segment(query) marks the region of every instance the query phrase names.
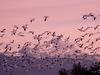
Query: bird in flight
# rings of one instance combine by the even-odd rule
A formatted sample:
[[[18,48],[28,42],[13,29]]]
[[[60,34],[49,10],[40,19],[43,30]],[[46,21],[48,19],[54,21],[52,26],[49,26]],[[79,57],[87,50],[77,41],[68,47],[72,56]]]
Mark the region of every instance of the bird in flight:
[[[36,20],[34,18],[30,20],[31,23]]]
[[[68,36],[65,40],[66,43],[70,38],[70,36]]]
[[[84,27],[79,28],[81,29],[77,29],[77,30],[82,31]]]
[[[16,35],[17,30],[15,29],[14,28],[11,32],[13,33],[10,35]]]
[[[44,21],[47,21],[48,16],[44,16]]]
[[[88,15],[83,15],[82,19],[83,18],[85,21],[87,19]]]
[[[13,28],[18,29],[18,26],[16,25],[13,26],[15,27]]]
[[[6,29],[2,29],[0,32],[2,33],[5,32]]]
[[[82,17],[85,21],[88,17],[92,17],[94,21],[95,19],[96,21],[96,15],[95,17],[92,13],[88,13],[90,14],[84,15]]]
[[[19,43],[17,47],[19,49],[21,46]]]
[[[95,30],[99,28],[99,25],[98,25],[94,27],[94,31]]]
[[[96,17],[91,13],[89,13],[89,16],[93,18],[93,20],[96,20]]]
[[[53,32],[52,35],[53,37],[56,36],[55,32]]]
[[[96,38],[96,41],[99,41],[100,39],[100,37]]]
[[[22,27],[24,30],[25,32],[26,30],[28,27],[27,26],[29,25],[25,24],[27,25],[23,25]]]
[[[33,36],[34,32],[35,31],[30,31],[27,33],[31,33]]]
[[[78,28],[79,31],[84,32],[88,30],[89,28],[93,28],[92,27],[88,27],[84,29],[83,28],[82,26],[79,30]]]

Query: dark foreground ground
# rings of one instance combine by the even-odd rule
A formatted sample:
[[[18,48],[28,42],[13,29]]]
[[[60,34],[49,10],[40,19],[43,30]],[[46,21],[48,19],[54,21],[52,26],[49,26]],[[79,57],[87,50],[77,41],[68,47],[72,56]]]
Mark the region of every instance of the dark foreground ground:
[[[83,59],[77,59],[67,58],[69,57],[65,58],[59,58],[53,57],[55,58],[50,58],[46,57],[48,58],[36,59],[34,57],[34,59],[30,57],[27,56],[21,57],[5,56],[4,54],[0,54],[0,75],[58,75],[60,69],[61,70],[63,68],[67,70],[67,71],[71,71],[72,69],[73,64],[81,62],[79,63],[81,63],[83,67],[88,67],[88,69],[90,65],[91,66],[94,62],[99,61],[93,56],[87,56],[90,58],[86,59],[82,60]],[[82,56],[77,56],[80,57]],[[100,71],[100,66],[99,69]]]

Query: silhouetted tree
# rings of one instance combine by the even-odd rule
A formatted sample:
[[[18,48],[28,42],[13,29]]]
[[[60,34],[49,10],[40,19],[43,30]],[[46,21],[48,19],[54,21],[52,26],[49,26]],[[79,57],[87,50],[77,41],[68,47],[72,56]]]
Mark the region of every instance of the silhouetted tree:
[[[79,62],[78,64],[74,64],[71,72],[71,75],[100,75],[100,63],[97,63],[92,66],[88,69],[87,67],[82,67],[82,66]]]
[[[65,68],[61,68],[59,71],[58,75],[68,75],[67,70]]]

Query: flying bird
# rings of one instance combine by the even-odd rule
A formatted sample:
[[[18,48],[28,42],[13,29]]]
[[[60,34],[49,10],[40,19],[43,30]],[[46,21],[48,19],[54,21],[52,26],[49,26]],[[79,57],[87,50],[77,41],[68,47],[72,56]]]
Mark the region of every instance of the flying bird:
[[[14,28],[12,32],[11,30],[12,34],[10,35],[16,35],[17,30],[15,29]]]
[[[14,28],[16,29],[20,28],[16,25],[14,25]]]
[[[91,13],[89,13],[89,16],[93,18],[93,20],[96,20],[96,17]]]
[[[17,47],[19,49],[21,46],[19,43]]]
[[[82,48],[84,44],[80,44],[78,45],[81,49]]]
[[[93,34],[94,36],[94,33],[90,33],[89,36],[90,38]]]
[[[30,20],[31,23],[36,20],[34,18]]]
[[[44,16],[44,21],[47,21],[48,16]]]
[[[5,54],[8,50],[11,51],[12,47],[11,48],[10,44],[6,44],[5,48],[5,52],[4,52]]]
[[[55,32],[53,32],[52,36],[54,36],[52,37],[56,36]]]
[[[34,31],[29,31],[28,33],[34,34]]]
[[[96,38],[96,41],[99,41],[100,39],[100,37]]]
[[[68,36],[65,40],[66,43],[70,38],[70,36]]]
[[[84,38],[87,34],[88,36],[88,33],[87,33],[86,33],[83,35],[80,36]]]
[[[83,28],[82,26],[79,30],[78,28],[79,31],[84,32],[88,30],[89,28],[93,28],[92,27],[88,27],[84,29]]]
[[[100,50],[100,47],[96,47],[91,53],[93,53],[97,50]]]
[[[95,19],[96,21],[96,17],[91,13],[90,13],[86,15],[83,15],[82,17],[85,21],[88,17],[92,17],[94,21]]]
[[[91,13],[89,13],[89,16],[93,17],[95,16]]]
[[[6,29],[2,29],[0,32],[2,33],[6,31]]]
[[[84,27],[79,28],[81,29],[77,29],[77,30],[82,31]]]
[[[82,17],[85,21],[87,19],[88,15],[83,15]]]
[[[96,20],[96,17],[93,17],[93,20]]]
[[[81,37],[77,38],[73,41],[75,41],[77,43],[83,40],[83,38]]]
[[[99,27],[99,25],[96,25],[94,28],[94,30],[98,29]]]
[[[93,27],[88,27],[82,31],[84,31],[84,32],[90,28],[91,28]]]
[[[27,23],[26,25],[24,25],[21,27],[25,30],[23,31],[26,31],[28,27]]]

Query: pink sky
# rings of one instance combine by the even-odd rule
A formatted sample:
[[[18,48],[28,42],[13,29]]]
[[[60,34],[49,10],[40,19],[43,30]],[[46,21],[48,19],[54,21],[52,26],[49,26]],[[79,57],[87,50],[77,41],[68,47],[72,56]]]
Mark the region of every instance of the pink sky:
[[[82,17],[83,14],[86,14],[92,12],[96,15],[98,15],[100,10],[100,0],[74,0],[76,1],[70,0],[8,0],[10,1],[6,0],[0,0],[0,25],[7,26],[12,26],[14,24],[19,24],[19,25],[23,24],[28,23],[31,27],[32,28],[37,31],[50,30],[56,31],[59,32],[66,32],[71,30],[72,32],[72,29],[78,26],[85,25],[85,24],[88,25],[87,23],[88,23],[92,22],[93,23],[92,21],[84,23],[81,17]],[[49,17],[47,23],[43,22],[43,17],[44,15],[48,15]],[[29,21],[31,18],[35,18],[36,19],[34,23],[30,24]],[[100,19],[99,17],[98,21]],[[98,22],[99,21],[95,22],[98,23]]]
[[[13,25],[16,24],[20,26],[21,25],[25,24],[29,24],[29,28],[37,32],[42,32],[47,30],[51,31],[55,31],[61,33],[72,34],[72,36],[78,34],[76,30],[75,32],[76,29],[81,27],[82,26],[89,26],[99,24],[99,22],[100,18],[98,17],[96,21],[94,21],[91,19],[87,21],[83,21],[82,19],[82,15],[87,14],[91,12],[95,15],[100,15],[100,0],[0,0],[0,28],[4,28],[5,27],[9,29],[10,30]],[[49,16],[49,17],[47,21],[48,22],[44,22],[42,17],[46,15]],[[28,21],[33,18],[35,18],[35,22],[31,23]],[[6,39],[8,39],[7,37]]]

